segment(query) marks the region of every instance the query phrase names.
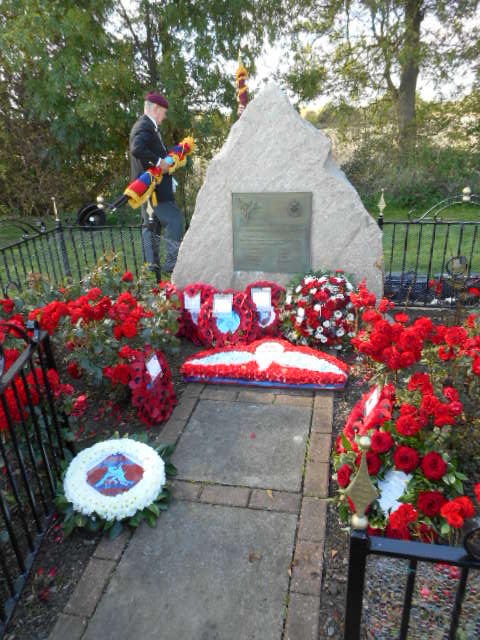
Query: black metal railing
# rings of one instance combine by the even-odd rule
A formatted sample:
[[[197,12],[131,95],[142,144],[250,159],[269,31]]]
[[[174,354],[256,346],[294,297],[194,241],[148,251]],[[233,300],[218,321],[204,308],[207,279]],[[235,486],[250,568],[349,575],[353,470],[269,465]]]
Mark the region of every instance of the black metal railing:
[[[65,444],[62,431],[68,428],[68,418],[57,410],[55,394],[58,390],[51,378],[51,370],[56,370],[48,334],[39,330],[36,323],[30,323],[28,333],[12,324],[2,324],[1,329],[6,339],[0,346],[0,635],[1,638],[27,578],[40,543],[51,519],[56,486],[61,476],[61,464],[65,457]]]
[[[92,226],[64,225],[58,220],[54,227],[47,229],[45,226],[24,231],[21,238],[3,244],[0,250],[0,287],[3,291],[13,282],[20,291],[25,287],[30,273],[40,273],[46,276],[50,282],[60,284],[67,279],[78,281],[97,265],[98,259],[107,254],[119,254],[124,268],[138,276],[145,260],[141,225],[122,226],[118,225]],[[160,254],[164,250],[160,242]]]
[[[385,294],[396,302],[426,305],[450,306],[458,303],[465,304],[474,303],[478,296],[471,292],[480,288],[480,222],[472,221],[446,221],[429,219],[420,221],[382,221],[385,274],[384,283]]]
[[[422,564],[440,563],[461,568],[457,581],[456,590],[449,616],[449,628],[441,631],[448,640],[456,640],[457,636],[470,570],[480,570],[480,561],[468,555],[463,548],[370,536],[365,531],[353,530],[350,539],[350,551],[344,634],[344,640],[360,640],[363,636],[362,613],[364,609],[364,594],[367,572],[367,558],[372,555],[381,556],[391,559],[399,558],[408,561],[408,568],[404,588],[403,603],[397,603],[401,610],[397,635],[387,635],[388,639],[406,640],[409,632],[416,578]],[[480,621],[473,621],[476,628],[475,634],[467,637],[479,637],[477,633]],[[382,607],[382,603],[368,603],[369,608]],[[384,589],[391,591],[393,586],[389,583]],[[401,575],[396,575],[398,581]]]

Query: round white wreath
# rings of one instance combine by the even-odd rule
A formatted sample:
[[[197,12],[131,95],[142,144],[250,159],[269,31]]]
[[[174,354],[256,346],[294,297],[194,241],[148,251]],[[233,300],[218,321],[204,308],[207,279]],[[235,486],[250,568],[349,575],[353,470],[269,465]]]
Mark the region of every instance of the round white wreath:
[[[64,480],[64,491],[66,499],[72,503],[74,510],[88,516],[95,514],[108,521],[119,520],[134,516],[136,512],[152,504],[158,496],[166,482],[164,461],[153,448],[143,443],[130,439],[123,439],[113,439],[98,443],[80,452],[71,462],[66,472]],[[143,475],[136,485],[127,491],[114,496],[102,495],[87,482],[87,473],[108,456],[115,454],[123,454],[143,468]]]

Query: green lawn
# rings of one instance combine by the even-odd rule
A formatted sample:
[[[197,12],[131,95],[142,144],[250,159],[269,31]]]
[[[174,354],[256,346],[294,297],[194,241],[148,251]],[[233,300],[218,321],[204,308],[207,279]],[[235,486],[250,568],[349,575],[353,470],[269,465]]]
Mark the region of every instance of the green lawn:
[[[466,257],[470,272],[480,272],[480,230],[476,223],[480,223],[480,206],[462,204],[453,206],[443,210],[438,218],[446,224],[434,225],[431,217],[419,224],[414,223],[408,224],[409,209],[396,207],[386,207],[384,211],[383,240],[385,267],[386,272],[406,272],[413,271],[431,277],[445,273],[448,260],[454,256],[462,255]],[[415,211],[411,217],[412,221],[418,219],[425,211]],[[373,217],[379,219],[377,213]]]
[[[109,227],[101,230],[83,230],[65,226],[63,236],[56,231],[52,220],[46,233],[39,236],[31,233],[22,241],[22,230],[0,223],[0,286],[3,290],[9,282],[24,283],[29,272],[40,272],[47,275],[52,281],[60,282],[69,271],[74,280],[78,280],[88,269],[93,267],[102,255],[113,252],[121,254],[124,268],[138,273],[144,261],[139,224],[140,212],[127,209],[115,214],[108,214],[107,221]],[[441,218],[452,222],[435,226],[431,221],[420,224],[408,223],[408,209],[388,206],[384,211],[383,237],[385,272],[414,272],[429,277],[437,277],[446,272],[448,260],[454,256],[462,255],[466,257],[470,273],[480,273],[480,229],[471,222],[480,221],[480,207],[471,205],[457,205],[443,212]],[[413,214],[413,219],[420,217],[423,211]],[[372,212],[373,218],[378,215]]]

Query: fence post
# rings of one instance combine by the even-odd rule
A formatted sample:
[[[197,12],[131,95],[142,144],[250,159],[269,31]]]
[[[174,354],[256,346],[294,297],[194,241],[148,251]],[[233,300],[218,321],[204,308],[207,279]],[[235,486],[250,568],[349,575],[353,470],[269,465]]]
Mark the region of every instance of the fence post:
[[[55,199],[56,198],[52,197],[52,202],[55,216],[56,232],[57,238],[59,243],[62,256],[62,260],[66,276],[71,278],[71,270],[64,236],[63,229],[57,208]]]
[[[369,506],[377,496],[377,491],[372,482],[368,473],[366,457],[367,453],[370,448],[371,440],[370,436],[360,436],[357,442],[362,453],[360,465],[357,474],[346,489],[345,493],[353,503],[355,511],[351,518],[352,530],[350,540],[350,550],[346,606],[344,640],[360,640],[360,633],[366,563],[366,559],[369,552],[370,544],[369,538],[366,532],[368,525],[368,519],[365,514]]]
[[[344,640],[360,640],[360,635],[362,611],[364,582],[365,578],[366,560],[369,548],[369,538],[366,532],[361,530],[352,530],[350,538],[348,576],[348,583],[346,599],[346,612],[344,634]]]

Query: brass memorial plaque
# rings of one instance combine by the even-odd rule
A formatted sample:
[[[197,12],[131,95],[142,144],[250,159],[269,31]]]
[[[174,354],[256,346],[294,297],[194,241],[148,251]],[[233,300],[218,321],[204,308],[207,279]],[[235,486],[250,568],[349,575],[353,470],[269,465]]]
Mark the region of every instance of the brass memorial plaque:
[[[312,192],[293,192],[275,193],[232,193],[232,211],[234,271],[259,271],[277,273],[307,273],[310,269],[310,233],[312,210]]]

